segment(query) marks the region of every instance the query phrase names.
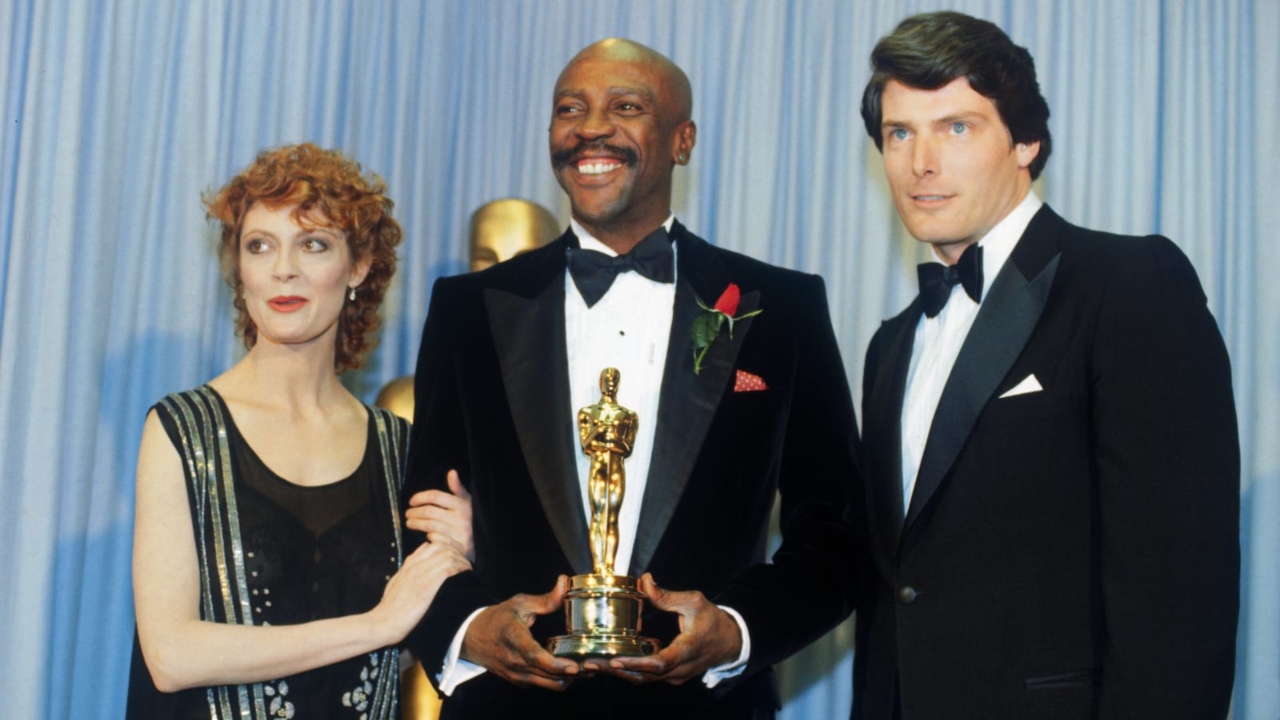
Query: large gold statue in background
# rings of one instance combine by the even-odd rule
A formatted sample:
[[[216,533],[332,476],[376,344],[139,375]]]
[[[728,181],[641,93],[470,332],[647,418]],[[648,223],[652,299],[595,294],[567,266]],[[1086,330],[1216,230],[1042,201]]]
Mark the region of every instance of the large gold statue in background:
[[[477,209],[471,216],[469,236],[469,264],[471,273],[480,271],[523,253],[545,245],[557,238],[564,230],[551,212],[539,204],[519,198],[505,198],[489,202]]]
[[[637,430],[637,414],[617,404],[617,392],[620,379],[620,372],[612,367],[601,372],[599,383],[602,396],[598,403],[581,409],[578,414],[578,426],[582,450],[590,459],[588,488],[591,505],[591,519],[589,531],[594,574],[601,576],[613,576],[618,542],[618,515],[625,493],[625,476],[624,459],[631,455]]]
[[[639,635],[644,596],[636,590],[636,578],[615,574],[614,564],[618,545],[618,516],[625,493],[624,459],[632,453],[638,425],[636,413],[616,403],[621,374],[617,369],[607,368],[600,373],[601,401],[578,411],[578,425],[582,450],[591,459],[587,485],[591,508],[589,531],[593,569],[591,574],[574,576],[565,600],[566,622],[569,634],[552,638],[548,646],[552,654],[576,658],[647,655],[658,651],[658,641]]]

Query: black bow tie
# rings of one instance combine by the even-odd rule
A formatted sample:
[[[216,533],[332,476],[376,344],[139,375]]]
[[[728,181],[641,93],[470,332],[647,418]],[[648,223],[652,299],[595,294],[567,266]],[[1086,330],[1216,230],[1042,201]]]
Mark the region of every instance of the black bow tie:
[[[983,289],[982,248],[972,243],[964,251],[959,261],[954,265],[949,266],[938,263],[926,263],[918,265],[918,278],[923,309],[928,318],[934,317],[945,307],[954,285],[961,284],[967,294],[976,302],[980,302]]]
[[[634,271],[655,282],[670,283],[674,281],[674,257],[668,233],[660,226],[625,255],[612,256],[593,250],[585,250],[572,246],[568,253],[568,268],[576,286],[589,308],[597,303],[609,289],[620,272]]]

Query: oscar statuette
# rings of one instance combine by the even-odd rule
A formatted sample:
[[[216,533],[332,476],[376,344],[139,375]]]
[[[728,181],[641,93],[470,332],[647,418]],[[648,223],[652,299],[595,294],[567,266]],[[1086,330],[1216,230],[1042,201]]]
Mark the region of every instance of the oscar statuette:
[[[658,640],[639,636],[644,596],[638,592],[636,578],[613,574],[618,542],[618,517],[625,491],[624,459],[632,453],[638,422],[636,413],[616,403],[620,374],[616,368],[606,368],[600,375],[601,401],[578,411],[578,424],[581,447],[590,460],[588,485],[591,507],[589,534],[593,567],[591,574],[573,576],[565,601],[566,622],[569,634],[552,638],[547,647],[554,655],[574,658],[647,655],[658,651]]]

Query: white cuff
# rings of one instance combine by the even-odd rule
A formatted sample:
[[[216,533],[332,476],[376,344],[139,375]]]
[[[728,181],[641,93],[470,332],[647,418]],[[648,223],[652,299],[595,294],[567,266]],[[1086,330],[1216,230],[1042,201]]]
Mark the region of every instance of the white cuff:
[[[478,614],[488,608],[482,607],[468,616],[457,631],[446,655],[441,672],[437,677],[438,685],[441,694],[448,696],[461,684],[485,673],[485,668],[460,657],[461,646],[467,630]]]
[[[721,682],[739,675],[744,671],[750,655],[751,644],[750,637],[745,621],[738,612],[728,606],[718,606],[732,617],[738,625],[742,640],[742,646],[738,658],[732,662],[708,669],[704,674],[703,681],[707,688],[713,688]]]

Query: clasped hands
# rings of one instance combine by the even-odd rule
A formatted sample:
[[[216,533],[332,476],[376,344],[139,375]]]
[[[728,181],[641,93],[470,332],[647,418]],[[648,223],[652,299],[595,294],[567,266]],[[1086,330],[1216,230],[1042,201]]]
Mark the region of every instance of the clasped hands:
[[[478,614],[469,626],[463,641],[461,657],[514,684],[563,691],[575,678],[603,672],[637,684],[664,682],[678,685],[702,676],[708,669],[727,664],[739,658],[743,640],[736,620],[697,591],[670,591],[659,587],[648,572],[639,579],[638,589],[656,609],[679,614],[679,633],[669,645],[650,656],[587,659],[582,663],[554,656],[535,640],[529,630],[538,615],[563,612],[564,598],[570,587],[569,579],[561,575],[550,592],[540,595],[519,594]],[[471,500],[456,471],[450,470],[446,476],[450,492],[430,489],[413,495],[406,516],[406,528],[426,533],[429,541],[448,543],[474,562],[474,547],[471,529]]]
[[[700,591],[669,591],[658,586],[648,572],[639,579],[638,588],[656,609],[678,613],[680,632],[670,644],[653,655],[637,657],[590,658],[580,664],[572,659],[556,657],[534,639],[529,629],[538,615],[563,612],[563,603],[570,586],[568,577],[560,576],[550,592],[540,595],[519,594],[476,615],[463,638],[461,657],[518,686],[563,690],[577,677],[605,673],[638,684],[665,682],[677,685],[702,676],[707,670],[736,660],[741,652],[742,640],[738,625],[730,615],[712,603]]]

